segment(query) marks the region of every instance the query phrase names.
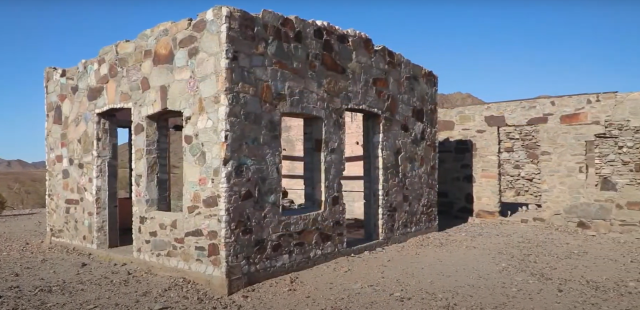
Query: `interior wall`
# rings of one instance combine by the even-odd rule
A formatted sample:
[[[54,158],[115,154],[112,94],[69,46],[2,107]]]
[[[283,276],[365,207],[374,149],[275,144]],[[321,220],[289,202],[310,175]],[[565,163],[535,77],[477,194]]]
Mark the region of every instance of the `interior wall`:
[[[359,219],[364,220],[364,157],[363,140],[364,136],[363,121],[363,114],[352,112],[345,112],[345,170],[341,181],[343,188],[343,197],[346,208],[346,217],[349,219]]]
[[[304,138],[303,134],[304,130],[304,121],[302,118],[284,117],[282,119],[281,139],[282,143],[282,183],[283,191],[286,191],[287,198],[292,200],[291,202],[287,201],[287,206],[284,206],[285,209],[292,208],[297,209],[297,205],[304,203],[305,199],[304,188]],[[296,206],[289,206],[290,202]]]

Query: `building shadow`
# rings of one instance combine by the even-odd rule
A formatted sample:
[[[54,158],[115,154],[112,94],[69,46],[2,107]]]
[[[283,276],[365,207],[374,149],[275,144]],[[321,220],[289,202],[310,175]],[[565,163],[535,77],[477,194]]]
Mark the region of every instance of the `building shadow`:
[[[528,203],[514,202],[500,202],[499,209],[499,215],[502,217],[509,217],[514,215],[524,210],[529,210],[529,205],[533,205]],[[541,205],[540,204],[532,204],[538,206],[536,207],[541,207]]]
[[[5,214],[0,214],[0,217],[16,217],[32,215],[40,213],[38,212],[30,212],[28,213],[19,213],[13,214],[9,213]]]
[[[473,166],[474,144],[472,140],[465,139],[455,140],[451,140],[447,138],[439,142],[438,149],[438,230],[442,231],[467,223],[474,212],[474,196],[473,185],[475,181],[473,175]]]

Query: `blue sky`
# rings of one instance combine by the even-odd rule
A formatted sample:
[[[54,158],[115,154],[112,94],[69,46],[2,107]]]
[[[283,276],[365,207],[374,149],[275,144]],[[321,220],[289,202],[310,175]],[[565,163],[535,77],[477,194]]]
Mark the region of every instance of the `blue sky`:
[[[125,39],[134,39],[140,32],[162,22],[192,17],[218,4],[232,5],[254,13],[266,8],[288,15],[297,15],[306,19],[324,20],[343,28],[354,28],[370,35],[376,44],[384,45],[438,74],[440,79],[440,92],[469,92],[486,101],[496,101],[550,95],[607,91],[640,91],[640,1],[551,0],[525,1],[432,1],[402,0],[396,1],[362,0],[284,1],[226,1],[218,3],[210,1],[124,0],[97,1],[64,0],[50,1],[0,1],[0,24],[4,39],[0,53],[0,67],[3,71],[0,87],[0,159],[44,160],[44,105],[43,72],[46,66],[69,67],[77,65],[80,60],[96,57],[100,48]]]

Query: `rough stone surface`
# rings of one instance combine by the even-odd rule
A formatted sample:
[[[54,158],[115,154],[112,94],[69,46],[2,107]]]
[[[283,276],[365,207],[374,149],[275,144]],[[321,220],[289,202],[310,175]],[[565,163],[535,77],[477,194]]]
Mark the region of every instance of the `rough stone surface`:
[[[519,126],[517,127],[501,127],[499,131],[500,151],[499,155],[500,175],[500,193],[502,202],[539,203],[541,196],[541,191],[540,187],[541,183],[539,161],[540,154],[539,130],[537,126]]]
[[[601,182],[599,188],[605,188],[609,191],[625,192],[627,191],[631,192],[640,190],[640,126],[629,126],[629,122],[611,122],[606,122],[604,135],[598,137],[595,141],[595,172]],[[603,185],[606,181],[607,185]]]
[[[613,208],[613,205],[609,204],[599,203],[594,203],[585,202],[581,203],[575,203],[568,206],[564,208],[564,215],[568,218],[580,219],[587,220],[610,220]]]
[[[132,127],[131,152],[131,189],[133,252],[137,258],[213,276],[226,293],[265,279],[341,255],[346,247],[346,202],[341,181],[345,172],[345,111],[354,110],[377,115],[379,136],[369,137],[379,145],[380,158],[371,165],[379,177],[373,187],[379,200],[373,208],[378,217],[375,228],[381,244],[393,238],[436,229],[437,111],[437,76],[383,46],[374,46],[372,40],[360,32],[340,29],[329,24],[288,17],[267,10],[255,15],[229,7],[216,7],[191,20],[161,24],[140,34],[137,39],[102,48],[98,57],[68,69],[49,68],[45,70],[47,171],[47,230],[52,239],[103,250],[114,245],[116,199],[114,147],[117,143],[116,126]],[[315,188],[318,210],[307,214],[287,216],[282,213],[282,115],[318,118],[322,126],[312,144],[322,164],[319,186]],[[182,135],[183,195],[170,194],[170,158],[168,133],[178,130]]]

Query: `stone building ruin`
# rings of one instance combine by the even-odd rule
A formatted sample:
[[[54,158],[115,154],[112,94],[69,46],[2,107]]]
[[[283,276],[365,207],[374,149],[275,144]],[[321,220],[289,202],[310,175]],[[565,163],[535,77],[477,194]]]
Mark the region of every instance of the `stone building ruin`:
[[[135,40],[119,42],[101,49],[97,57],[67,69],[49,68],[45,70],[47,178],[47,235],[51,240],[109,252],[114,248],[145,261],[205,279],[217,291],[228,294],[252,284],[349,254],[370,249],[437,229],[437,192],[437,76],[383,46],[375,46],[368,36],[353,30],[342,30],[327,23],[283,16],[267,10],[255,15],[234,8],[218,6],[193,19],[164,23],[141,33]]]
[[[536,209],[534,221],[576,226],[602,233],[613,232],[638,232],[640,227],[640,93],[598,93],[536,98],[439,110],[438,121],[439,149],[438,213],[462,217],[474,216],[485,218],[508,216],[521,210]]]

